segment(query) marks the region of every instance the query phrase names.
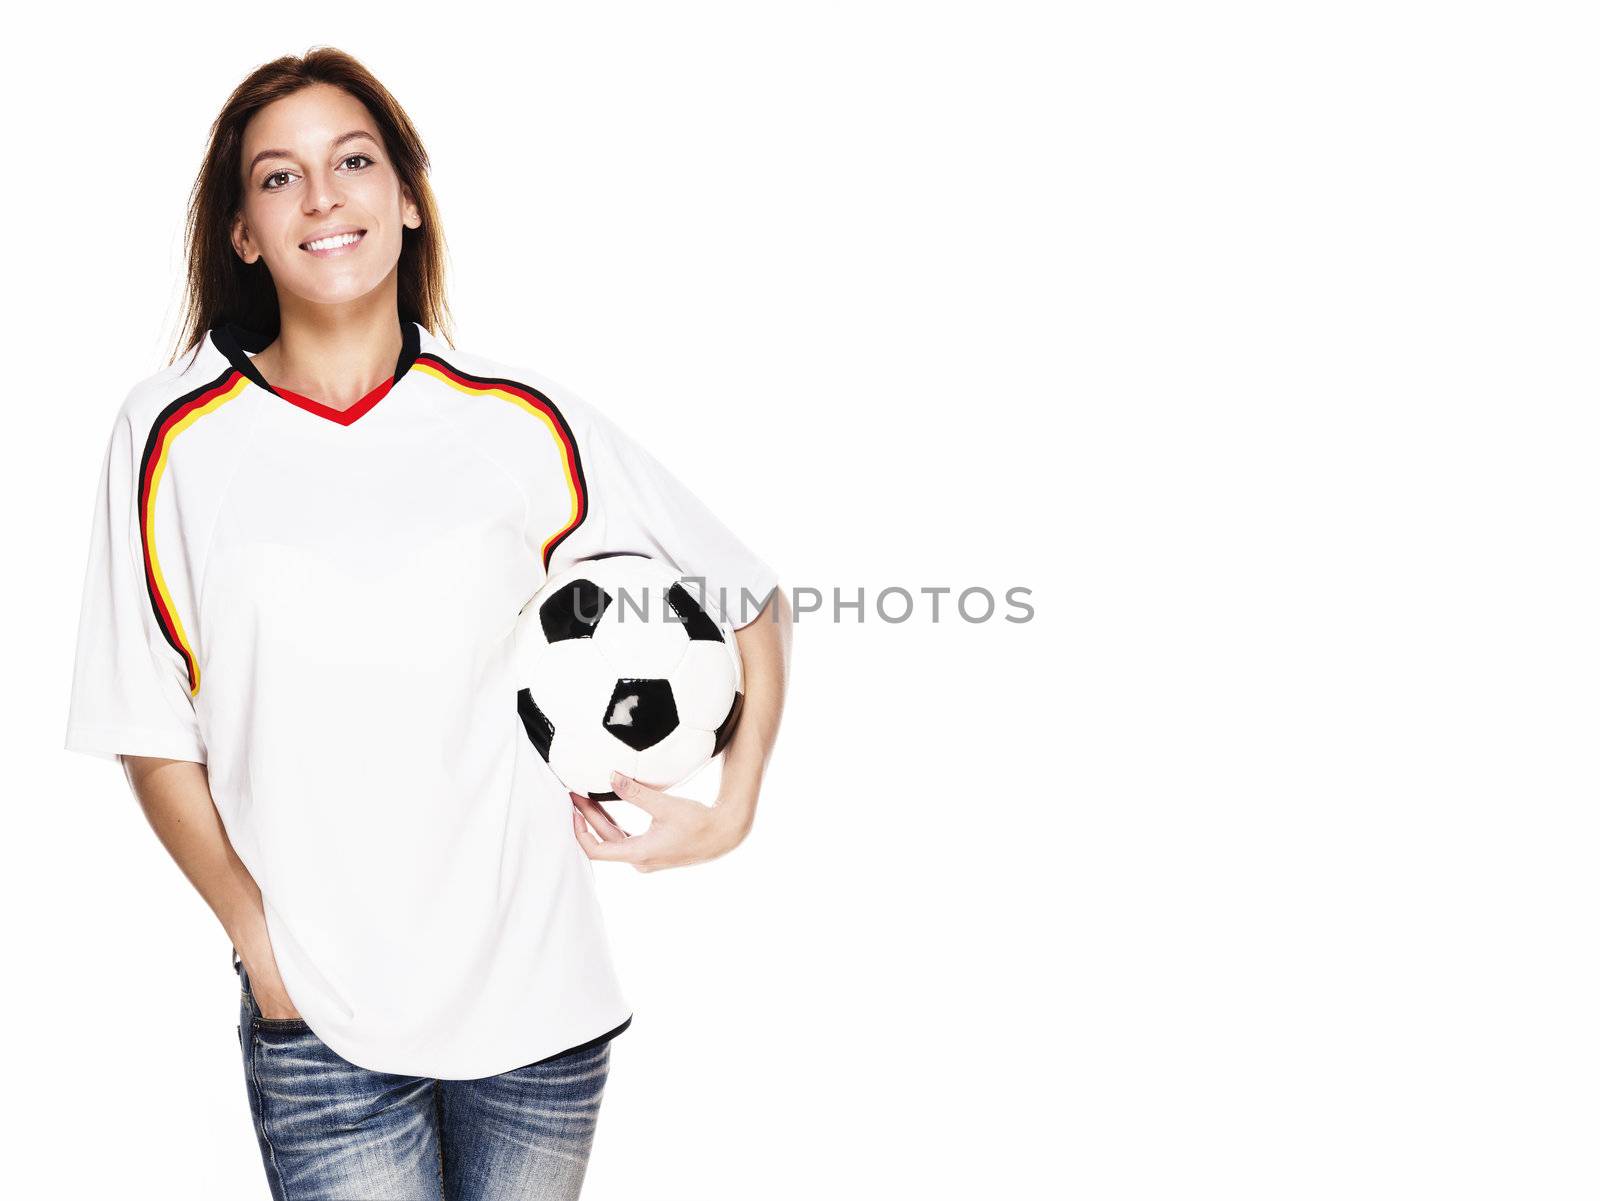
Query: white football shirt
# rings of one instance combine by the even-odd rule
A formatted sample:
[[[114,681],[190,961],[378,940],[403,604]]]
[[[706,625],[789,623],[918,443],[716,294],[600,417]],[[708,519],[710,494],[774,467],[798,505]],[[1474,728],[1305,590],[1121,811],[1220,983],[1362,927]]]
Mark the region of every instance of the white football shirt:
[[[416,323],[402,322],[404,346],[392,378],[343,412],[269,384],[250,361],[267,340],[233,325],[212,330],[198,350],[133,387],[117,414],[103,462],[84,583],[65,748],[99,756],[144,755],[202,762],[229,840],[261,888],[269,937],[289,996],[314,1033],[350,1063],[380,1071],[453,1080],[494,1075],[621,1032],[633,1018],[613,967],[590,861],[572,833],[570,796],[529,742],[517,712],[511,649],[517,615],[547,577],[591,556],[626,550],[656,556],[699,579],[735,629],[756,617],[777,575],[654,458],[580,397],[530,370],[453,349]]]

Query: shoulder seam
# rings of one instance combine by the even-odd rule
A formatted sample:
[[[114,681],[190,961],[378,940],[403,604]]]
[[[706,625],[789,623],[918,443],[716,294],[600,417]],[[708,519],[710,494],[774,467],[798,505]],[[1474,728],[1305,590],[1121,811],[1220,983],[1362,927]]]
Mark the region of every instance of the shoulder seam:
[[[461,369],[434,351],[420,354],[413,367],[439,378],[446,375],[445,383],[460,391],[480,395],[494,395],[543,420],[563,450],[563,456],[569,465],[566,482],[573,498],[573,513],[566,526],[542,542],[540,550],[541,567],[547,572],[556,548],[585,524],[592,506],[589,484],[585,476],[578,436],[559,404],[542,388],[507,375],[481,375]],[[526,491],[522,490],[527,505]]]
[[[255,447],[258,427],[265,411],[264,407],[258,404],[249,416],[243,444],[237,452],[235,461],[211,515],[211,528],[207,531],[200,554],[201,565],[200,578],[195,586],[194,605],[194,616],[198,626],[203,609],[206,587],[209,580],[211,560],[211,547],[221,523],[221,515],[231,495],[235,482]]]
[[[531,509],[526,489],[505,466],[497,461],[474,442],[460,427],[454,416],[446,412],[444,406],[430,402],[430,410],[439,422],[447,426],[457,438],[469,448],[475,455],[489,463],[509,481],[522,504],[523,514],[521,525],[522,537],[526,542]]]
[[[166,595],[158,555],[150,533],[160,478],[165,472],[164,454],[171,449],[165,432],[174,415],[210,394],[212,398],[196,410],[197,415],[243,395],[245,382],[230,365],[215,378],[176,397],[156,410],[144,431],[143,443],[138,452],[133,501],[138,531],[139,567],[144,578],[145,592],[162,637],[182,659],[188,672],[190,698],[198,694],[200,683],[198,652],[193,644],[193,634],[186,634],[172,598]],[[190,616],[197,624],[200,584],[196,581],[191,602],[195,610]],[[152,465],[158,461],[161,465],[152,479]],[[236,376],[232,388],[228,383]]]

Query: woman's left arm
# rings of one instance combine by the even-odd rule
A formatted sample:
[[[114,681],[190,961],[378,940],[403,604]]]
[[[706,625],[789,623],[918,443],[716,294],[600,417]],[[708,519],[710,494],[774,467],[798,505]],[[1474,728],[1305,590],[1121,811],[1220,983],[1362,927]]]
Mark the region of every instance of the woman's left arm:
[[[717,803],[709,805],[649,788],[621,774],[613,774],[613,789],[620,798],[643,809],[652,819],[648,829],[633,836],[622,830],[599,803],[572,792],[574,832],[590,859],[629,862],[642,872],[703,862],[726,854],[743,840],[753,824],[761,784],[778,730],[787,688],[792,646],[792,612],[780,583],[756,618],[734,632],[742,661],[745,690],[744,704],[733,736],[725,748]]]

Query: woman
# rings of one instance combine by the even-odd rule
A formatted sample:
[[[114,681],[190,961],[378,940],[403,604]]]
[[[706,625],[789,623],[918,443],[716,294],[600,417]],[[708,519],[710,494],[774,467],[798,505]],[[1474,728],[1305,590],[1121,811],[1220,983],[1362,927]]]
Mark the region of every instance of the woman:
[[[581,398],[529,370],[458,350],[431,331],[444,324],[443,241],[418,133],[388,92],[348,55],[321,49],[264,65],[238,87],[217,119],[190,208],[187,354],[131,390],[114,424],[100,484],[77,650],[67,748],[120,759],[155,831],[228,932],[241,985],[239,1035],[252,1116],[274,1198],[575,1198],[583,1181],[613,1040],[632,1020],[611,963],[588,860],[617,860],[644,871],[705,861],[730,851],[748,832],[782,707],[791,617],[773,573],[654,459]],[[651,816],[647,832],[627,835],[599,803],[565,791],[522,734],[508,675],[514,618],[545,578],[584,558],[621,551],[655,554],[724,595],[746,669],[746,698],[713,807],[617,778],[616,793]]]

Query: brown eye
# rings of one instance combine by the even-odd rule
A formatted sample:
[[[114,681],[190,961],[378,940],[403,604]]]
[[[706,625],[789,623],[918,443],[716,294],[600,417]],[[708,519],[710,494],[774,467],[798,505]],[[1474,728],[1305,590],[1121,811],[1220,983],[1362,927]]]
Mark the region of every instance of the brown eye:
[[[271,181],[280,176],[286,176],[292,173],[285,171],[279,171],[271,174],[262,181],[262,186],[263,190],[278,190],[271,186]]]
[[[375,161],[365,154],[356,154],[346,158],[344,161],[347,164],[353,160],[358,159],[365,160],[369,165]]]

